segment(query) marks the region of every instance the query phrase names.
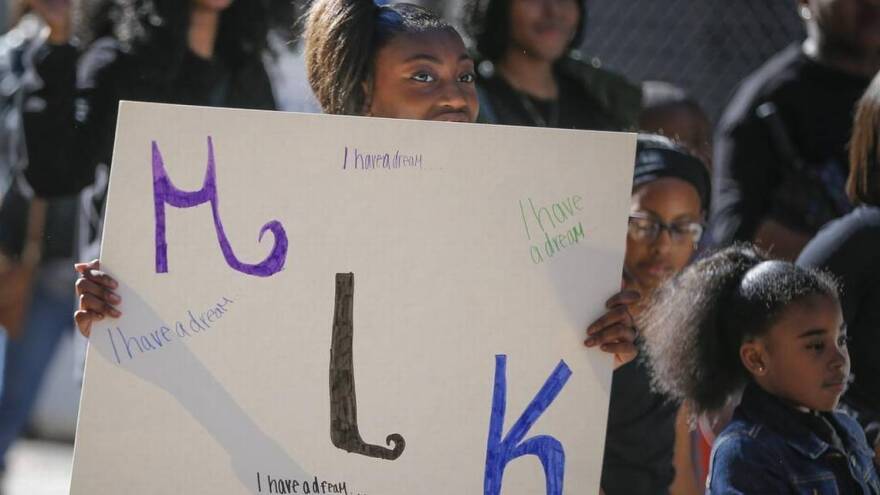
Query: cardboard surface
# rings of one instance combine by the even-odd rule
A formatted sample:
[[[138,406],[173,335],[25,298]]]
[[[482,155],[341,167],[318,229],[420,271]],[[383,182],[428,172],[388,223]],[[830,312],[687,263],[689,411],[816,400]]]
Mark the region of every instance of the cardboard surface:
[[[603,312],[604,301],[619,289],[636,135],[187,107],[124,102],[120,112],[103,241],[102,266],[120,282],[123,318],[104,320],[92,328],[76,445],[71,493],[181,494],[338,493],[373,495],[453,493],[597,493],[611,375],[611,357],[583,347],[586,326]],[[532,402],[531,420],[520,418]]]

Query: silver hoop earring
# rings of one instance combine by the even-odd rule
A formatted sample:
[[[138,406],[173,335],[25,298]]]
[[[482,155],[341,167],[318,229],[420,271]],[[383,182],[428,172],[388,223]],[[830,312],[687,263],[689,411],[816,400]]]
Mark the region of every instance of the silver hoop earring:
[[[806,21],[812,20],[813,16],[811,11],[809,7],[805,5],[804,5],[799,8],[799,14],[802,19]]]

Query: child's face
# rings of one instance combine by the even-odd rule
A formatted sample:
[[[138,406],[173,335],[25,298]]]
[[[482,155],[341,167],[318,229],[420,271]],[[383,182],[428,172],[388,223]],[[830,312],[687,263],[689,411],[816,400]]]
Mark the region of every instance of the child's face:
[[[795,405],[818,411],[830,411],[835,408],[841,395],[845,391],[850,369],[849,357],[846,345],[846,331],[839,303],[836,299],[822,295],[814,295],[791,304],[767,333],[751,342],[744,343],[741,349],[741,357],[759,385],[769,392],[790,402]]]
[[[679,235],[674,237],[666,230],[659,232],[655,239],[645,239],[635,236],[638,232],[630,220],[624,264],[629,275],[644,299],[667,279],[682,270],[692,257],[695,249],[695,238]],[[633,193],[631,199],[631,214],[645,216],[667,224],[682,227],[692,223],[698,223],[702,220],[701,201],[696,188],[684,180],[670,177],[665,177],[639,186]]]
[[[437,30],[422,33],[404,34],[396,36],[377,52],[372,86],[367,88],[368,104],[367,115],[379,117],[466,122],[475,122],[478,110],[473,60],[469,56],[459,35],[451,30]]]

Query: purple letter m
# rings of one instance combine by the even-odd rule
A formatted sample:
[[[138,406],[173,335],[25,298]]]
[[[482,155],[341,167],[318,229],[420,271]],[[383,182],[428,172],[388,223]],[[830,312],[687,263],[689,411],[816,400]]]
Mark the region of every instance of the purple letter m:
[[[252,276],[268,277],[282,270],[286,259],[288,244],[286,233],[280,222],[273,220],[265,224],[260,231],[258,241],[262,240],[263,234],[267,231],[271,231],[275,241],[272,251],[265,260],[257,264],[243,263],[236,257],[226,236],[219,214],[219,200],[217,192],[214,154],[212,139],[208,136],[208,158],[207,169],[202,189],[195,191],[183,191],[175,187],[168,177],[160,151],[156,142],[152,141],[152,162],[156,224],[155,237],[155,260],[157,273],[168,273],[165,219],[165,203],[177,208],[191,208],[210,201],[216,231],[221,250],[228,265],[238,271]]]

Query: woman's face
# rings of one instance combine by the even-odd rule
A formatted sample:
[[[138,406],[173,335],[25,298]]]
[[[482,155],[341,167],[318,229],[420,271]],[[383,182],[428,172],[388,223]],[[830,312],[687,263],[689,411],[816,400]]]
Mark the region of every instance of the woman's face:
[[[465,122],[475,122],[478,108],[473,61],[468,54],[459,35],[451,29],[397,35],[378,51],[375,60],[374,75],[371,87],[367,87],[367,106],[366,115],[380,117]]]
[[[508,50],[516,50],[523,51],[533,57],[548,61],[556,61],[564,55],[576,33],[580,22],[580,11],[577,0],[510,0],[510,37]]]
[[[743,362],[762,388],[794,405],[818,411],[830,411],[835,408],[847,385],[850,369],[849,355],[846,345],[846,330],[839,303],[835,298],[823,295],[814,295],[793,303],[783,311],[778,320],[765,335],[743,345],[740,352]]]
[[[694,229],[701,229],[702,214],[700,197],[695,187],[688,182],[681,179],[666,177],[639,186],[632,195],[630,215],[638,219],[630,219],[624,265],[628,276],[645,298],[667,279],[682,270],[693,256],[698,239],[693,236]],[[676,232],[670,232],[668,227],[656,227],[664,223]],[[651,235],[651,226],[657,233],[656,237]]]

